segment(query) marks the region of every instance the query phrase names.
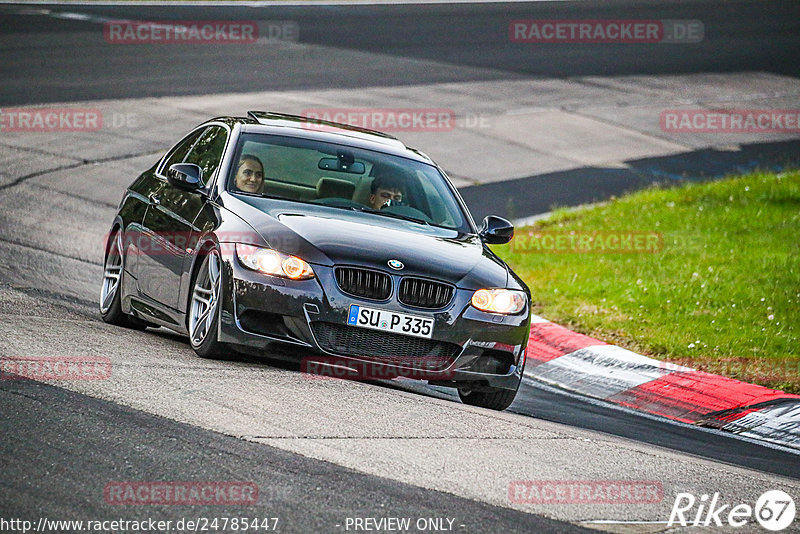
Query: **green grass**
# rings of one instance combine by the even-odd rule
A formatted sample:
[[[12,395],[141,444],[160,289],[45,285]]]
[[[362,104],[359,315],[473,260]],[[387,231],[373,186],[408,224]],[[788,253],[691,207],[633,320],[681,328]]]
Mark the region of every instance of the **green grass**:
[[[603,205],[577,210],[559,210],[532,228],[519,229],[512,244],[494,248],[531,287],[534,312],[580,332],[661,359],[787,391],[800,392],[800,206],[800,171],[777,174],[759,173],[708,183],[696,183],[670,189],[651,189],[631,194]],[[625,230],[661,233],[663,239],[660,251],[653,253],[544,253],[526,248],[525,236],[530,230],[550,232],[609,232]]]

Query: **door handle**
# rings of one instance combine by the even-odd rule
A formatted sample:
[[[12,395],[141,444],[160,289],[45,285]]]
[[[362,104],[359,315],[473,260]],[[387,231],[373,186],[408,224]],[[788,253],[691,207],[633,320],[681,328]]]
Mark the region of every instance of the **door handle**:
[[[151,204],[155,205],[159,205],[160,203],[160,198],[155,194],[150,194],[148,198],[149,198]]]

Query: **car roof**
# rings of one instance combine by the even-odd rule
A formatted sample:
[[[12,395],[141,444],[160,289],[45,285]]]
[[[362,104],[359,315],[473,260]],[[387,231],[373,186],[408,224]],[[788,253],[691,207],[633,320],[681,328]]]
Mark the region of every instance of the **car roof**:
[[[398,139],[386,133],[335,122],[276,112],[248,111],[248,117],[220,117],[208,122],[241,123],[245,133],[263,133],[299,137],[350,145],[360,148],[370,149],[416,160],[422,162],[432,164],[432,160],[425,154],[415,149],[408,147]]]

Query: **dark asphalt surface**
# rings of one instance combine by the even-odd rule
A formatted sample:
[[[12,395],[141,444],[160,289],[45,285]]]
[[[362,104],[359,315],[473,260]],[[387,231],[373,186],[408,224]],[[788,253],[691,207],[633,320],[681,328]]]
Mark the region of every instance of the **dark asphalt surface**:
[[[800,2],[789,0],[749,1],[673,1],[659,2],[590,0],[582,2],[353,6],[250,7],[246,6],[103,6],[67,5],[46,7],[55,15],[81,14],[97,18],[89,21],[34,14],[35,6],[0,5],[0,37],[13,32],[16,40],[0,48],[0,106],[87,100],[279,90],[411,85],[446,82],[511,79],[523,76],[571,77],[595,75],[655,74],[744,71],[766,71],[795,77],[800,74]],[[462,189],[462,193],[477,221],[490,213],[513,218],[604,199],[655,183],[670,184],[680,180],[704,180],[758,168],[778,169],[800,165],[800,142],[745,145],[740,152],[703,150],[672,157],[630,161],[628,169],[589,167]],[[319,45],[311,48],[268,44],[230,45],[123,45],[106,43],[103,34],[104,19],[290,21],[297,24],[300,44]],[[509,42],[508,23],[520,19],[671,19],[703,21],[704,40],[690,44],[530,44]],[[355,60],[349,52],[368,52],[409,59],[386,68],[373,59]],[[440,61],[438,69],[412,60]],[[488,208],[481,198],[498,199]]]
[[[170,520],[229,517],[278,518],[277,533],[346,532],[347,517],[453,518],[453,532],[590,532],[573,525],[379,478],[275,448],[207,431],[40,383],[24,380],[1,380],[0,385],[0,436],[0,517],[36,521],[41,517],[62,520]],[[255,483],[260,497],[256,505],[123,505],[106,503],[104,493],[105,484],[130,481],[225,481]],[[237,530],[217,528],[210,532],[233,532]]]
[[[791,140],[779,142],[743,144],[738,151],[706,149],[666,156],[625,161],[627,168],[586,167],[506,181],[461,188],[460,192],[477,222],[489,214],[499,215],[513,220],[550,211],[558,207],[575,206],[604,200],[653,185],[669,187],[687,181],[707,181],[726,176],[761,170],[780,172],[783,168],[800,168],[800,141]],[[491,205],[486,205],[485,198],[495,199]]]
[[[680,423],[668,423],[658,418],[647,417],[631,411],[618,409],[601,403],[589,403],[576,396],[566,395],[546,387],[541,387],[529,381],[522,393],[510,408],[513,412],[533,415],[538,418],[607,433],[666,448],[727,463],[794,478],[800,479],[800,461],[797,454],[771,448],[736,438],[720,431],[702,430]]]
[[[800,75],[800,3],[793,0],[697,1],[646,2],[623,0],[591,0],[579,3],[567,2],[362,6],[239,7],[123,6],[50,6],[53,12],[86,14],[113,19],[152,20],[288,20],[298,23],[300,44],[320,45],[328,49],[289,49],[274,45],[117,45],[104,42],[102,22],[59,19],[41,15],[10,15],[15,6],[0,6],[0,35],[12,32],[24,38],[5,46],[0,69],[0,105],[150,96],[225,93],[279,89],[342,88],[378,85],[395,86],[439,82],[513,78],[523,75],[568,77],[572,76],[747,71],[756,70],[791,75]],[[704,40],[691,44],[543,44],[511,43],[508,34],[509,22],[520,19],[675,19],[703,21]],[[401,68],[384,69],[373,61],[356,61],[336,49],[361,51],[442,62],[441,69],[410,63]]]
[[[300,42],[331,48],[307,50],[238,46],[114,46],[103,42],[102,24],[34,15],[9,15],[12,6],[0,6],[0,39],[12,31],[24,38],[4,46],[0,70],[0,106],[47,102],[282,89],[392,85],[513,78],[524,75],[567,76],[760,70],[800,76],[800,2],[586,2],[578,5],[567,3],[345,7],[220,8],[59,6],[50,9],[143,20],[198,19],[253,20],[295,20],[300,26]],[[110,480],[168,479],[251,480],[258,484],[264,497],[247,515],[279,516],[287,532],[333,531],[344,518],[355,515],[457,516],[467,532],[567,532],[568,525],[378,478],[262,445],[245,442],[41,384],[5,380],[0,383],[0,517],[36,517],[43,515],[66,518],[221,516],[226,510],[173,507],[124,510],[104,504],[101,489]],[[741,440],[623,412],[525,384],[511,411],[602,432],[763,471],[800,478],[799,456]],[[694,45],[543,45],[536,48],[507,42],[508,21],[529,18],[701,19],[705,26],[705,41]],[[584,169],[569,172],[560,188],[532,189],[538,177],[462,190],[478,218],[483,216],[478,199],[487,194],[528,199],[529,206],[506,205],[506,215],[546,211],[555,204],[566,205],[604,198],[661,179],[674,161],[638,162],[640,171]],[[337,53],[337,48],[443,62],[439,71],[409,62],[404,69],[388,71],[379,65],[354,62]],[[697,179],[752,165],[753,157],[739,162],[729,155],[697,152],[695,159]],[[778,159],[800,155],[799,143],[752,147]],[[439,392],[422,387],[420,393],[441,396]]]
[[[785,476],[800,480],[800,459],[797,454],[751,441],[746,441],[724,432],[696,427],[687,424],[670,422],[660,418],[642,414],[597,400],[588,400],[578,395],[562,392],[555,388],[525,378],[513,404],[509,407],[508,411],[558,423],[621,437],[730,464]],[[388,387],[394,387],[459,402],[456,394],[445,388],[433,388],[407,381],[382,383]]]

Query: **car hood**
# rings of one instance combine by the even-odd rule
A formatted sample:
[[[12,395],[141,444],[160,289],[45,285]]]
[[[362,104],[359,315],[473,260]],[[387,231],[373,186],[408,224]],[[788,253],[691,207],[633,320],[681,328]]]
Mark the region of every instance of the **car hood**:
[[[486,248],[478,236],[383,216],[332,208],[298,204],[276,208],[264,203],[261,210],[268,217],[259,217],[254,227],[272,247],[283,252],[297,255],[313,264],[331,265],[363,265],[398,274],[424,276],[449,282],[465,289],[478,289],[482,287],[505,287],[508,280],[508,270],[505,264]],[[398,260],[404,264],[403,270],[395,271],[388,266],[388,260]]]

